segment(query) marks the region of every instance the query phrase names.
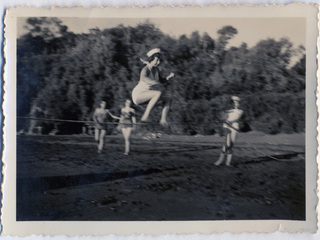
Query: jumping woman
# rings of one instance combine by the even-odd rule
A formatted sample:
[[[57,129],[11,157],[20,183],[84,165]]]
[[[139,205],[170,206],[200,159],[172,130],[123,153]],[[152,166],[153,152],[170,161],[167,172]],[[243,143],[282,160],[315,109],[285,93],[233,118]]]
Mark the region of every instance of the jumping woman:
[[[144,113],[141,119],[142,122],[149,122],[149,115],[151,111],[158,101],[162,99],[163,107],[160,122],[161,125],[166,126],[168,125],[167,119],[167,115],[171,104],[171,98],[165,94],[165,89],[164,85],[170,78],[175,77],[173,73],[169,74],[165,79],[161,77],[157,66],[160,64],[161,58],[161,51],[159,48],[155,48],[147,53],[148,59],[147,61],[140,59],[146,66],[141,70],[139,84],[132,90],[132,99],[134,104],[138,105],[147,102],[148,104]]]
[[[98,109],[97,107],[93,115],[93,119],[95,123],[95,140],[98,144],[98,153],[101,153],[102,149],[103,149],[104,139],[105,134],[107,125],[105,121],[106,121],[107,115],[108,113],[112,118],[116,119],[120,119],[121,118],[117,117],[110,113],[111,112],[107,109],[105,109],[106,105],[106,103],[105,101],[101,101],[100,106]]]
[[[135,111],[132,107],[131,109],[131,100],[127,99],[125,103],[125,107],[121,109],[120,125],[122,133],[124,137],[125,141],[125,150],[124,155],[128,155],[130,151],[130,141],[131,131],[135,128],[136,120],[135,115]]]
[[[228,166],[230,166],[232,158],[232,152],[234,144],[236,140],[236,138],[239,132],[239,124],[238,122],[242,115],[243,115],[243,110],[239,109],[240,105],[240,98],[236,96],[232,96],[231,98],[233,102],[234,106],[234,108],[226,112],[226,119],[223,124],[223,129],[225,140],[225,141],[222,147],[222,151],[220,155],[219,160],[215,162],[215,165],[218,166],[223,162],[225,155],[227,155],[226,164]]]

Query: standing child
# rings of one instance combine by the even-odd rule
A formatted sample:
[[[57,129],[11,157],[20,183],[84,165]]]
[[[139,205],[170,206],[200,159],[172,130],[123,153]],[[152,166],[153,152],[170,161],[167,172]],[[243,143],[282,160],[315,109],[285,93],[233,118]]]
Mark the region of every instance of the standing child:
[[[121,118],[117,117],[110,113],[111,112],[107,109],[105,109],[106,105],[106,103],[105,101],[101,101],[100,103],[100,107],[96,109],[93,115],[93,119],[95,123],[95,140],[97,141],[98,145],[98,153],[102,153],[101,152],[103,148],[104,141],[104,137],[106,132],[107,123],[106,122],[107,114],[109,114],[112,118],[116,119],[120,119]]]
[[[130,151],[130,139],[132,130],[135,129],[136,120],[135,115],[135,111],[132,107],[131,109],[131,100],[127,99],[125,102],[125,107],[121,109],[120,125],[122,133],[124,137],[125,141],[125,150],[124,155],[128,155]]]
[[[232,158],[233,148],[237,136],[239,132],[239,120],[243,114],[243,110],[239,109],[240,105],[240,98],[236,96],[232,96],[231,98],[233,102],[234,106],[234,108],[230,110],[229,110],[225,113],[227,114],[226,119],[223,124],[223,129],[225,140],[225,141],[222,147],[222,151],[220,155],[219,160],[215,162],[215,165],[218,166],[223,162],[225,155],[227,156],[226,163],[227,166],[230,166]]]
[[[146,66],[141,70],[139,83],[133,90],[132,94],[132,98],[133,102],[137,105],[148,102],[148,104],[144,113],[141,119],[142,122],[148,122],[150,112],[156,104],[160,99],[162,100],[164,105],[161,116],[160,124],[164,126],[168,125],[167,119],[167,115],[171,104],[171,98],[167,96],[166,97],[164,84],[171,78],[174,77],[174,73],[169,74],[166,78],[161,78],[159,70],[157,66],[160,64],[161,56],[161,51],[159,48],[155,48],[147,53],[148,59],[147,61],[140,59]]]

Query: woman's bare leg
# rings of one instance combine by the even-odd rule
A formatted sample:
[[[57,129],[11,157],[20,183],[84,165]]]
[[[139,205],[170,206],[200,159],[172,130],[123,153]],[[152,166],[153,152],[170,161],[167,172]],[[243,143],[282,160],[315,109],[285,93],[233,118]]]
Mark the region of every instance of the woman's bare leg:
[[[99,139],[98,152],[101,152],[103,148],[104,142],[104,138],[106,131],[102,129],[100,135]]]
[[[143,115],[141,119],[141,121],[147,121],[149,117],[151,111],[160,98],[161,96],[161,92],[157,91],[154,91],[157,93],[153,93],[153,97],[150,100]]]
[[[223,162],[225,154],[222,152],[221,151],[219,158],[214,164],[217,166],[218,166]]]
[[[230,146],[231,142],[231,135],[229,132],[225,138],[225,142],[222,147],[222,153],[221,151],[219,159],[215,162],[216,167],[217,166],[218,166],[223,162],[225,155],[229,153]]]
[[[231,131],[229,141],[229,152],[227,156],[226,165],[229,166],[230,166],[232,159],[232,149],[235,142],[236,141],[237,133],[236,131]]]
[[[237,138],[237,134],[238,135],[236,131],[234,130],[232,131],[231,132],[231,139],[230,139],[233,146]]]
[[[99,135],[100,129],[95,128],[95,141],[98,142],[99,140]]]
[[[161,93],[160,91],[150,90],[151,91],[146,91],[139,94],[135,101],[136,104],[141,104],[146,102],[149,101],[146,109],[141,119],[143,121],[144,121],[148,120],[149,116],[150,113],[153,108],[160,98],[161,97]]]
[[[168,125],[167,118],[168,113],[171,105],[171,99],[166,99],[165,102],[165,104],[162,111],[160,122],[161,125],[166,126]]]
[[[130,140],[131,132],[132,128],[122,128],[122,132],[125,140],[125,153],[123,154],[128,155],[130,151]]]
[[[232,154],[229,154],[227,155],[226,166],[230,166],[232,158]]]

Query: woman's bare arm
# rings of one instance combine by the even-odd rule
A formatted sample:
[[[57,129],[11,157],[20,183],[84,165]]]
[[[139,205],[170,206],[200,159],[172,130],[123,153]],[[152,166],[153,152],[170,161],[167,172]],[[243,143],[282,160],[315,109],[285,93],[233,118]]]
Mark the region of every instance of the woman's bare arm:
[[[108,114],[113,118],[115,119],[119,119],[121,118],[114,115],[108,110]]]

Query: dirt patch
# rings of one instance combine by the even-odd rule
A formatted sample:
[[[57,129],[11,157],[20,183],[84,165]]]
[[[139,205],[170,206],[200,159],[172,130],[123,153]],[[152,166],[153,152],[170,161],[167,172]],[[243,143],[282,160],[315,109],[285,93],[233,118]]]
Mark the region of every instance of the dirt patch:
[[[92,137],[86,136],[17,136],[17,220],[90,220],[123,221],[135,220],[140,221],[169,220],[223,220],[278,219],[305,220],[305,156],[304,134],[271,136],[255,133],[241,135],[234,150],[233,167],[215,167],[213,163],[217,160],[220,153],[220,146],[223,139],[217,136],[195,136],[197,137],[164,135],[155,138],[133,135],[131,156],[123,156],[124,142],[121,136],[107,136],[103,153],[98,154]]]

